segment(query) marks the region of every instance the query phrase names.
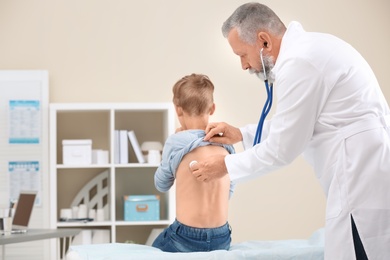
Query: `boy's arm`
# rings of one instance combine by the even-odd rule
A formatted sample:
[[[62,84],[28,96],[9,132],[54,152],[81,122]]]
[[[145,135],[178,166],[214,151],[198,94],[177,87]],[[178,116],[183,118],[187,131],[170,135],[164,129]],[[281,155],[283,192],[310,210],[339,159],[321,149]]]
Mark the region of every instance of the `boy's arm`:
[[[175,177],[173,171],[170,166],[170,156],[172,152],[173,147],[173,143],[170,138],[168,138],[164,146],[162,156],[162,160],[160,165],[156,171],[154,177],[155,186],[157,190],[161,192],[165,192],[169,190],[173,184],[175,179]]]
[[[169,190],[173,184],[175,179],[172,173],[168,171],[164,170],[164,169],[161,164],[160,166],[156,171],[154,178],[155,184],[156,189],[161,192],[165,192]]]

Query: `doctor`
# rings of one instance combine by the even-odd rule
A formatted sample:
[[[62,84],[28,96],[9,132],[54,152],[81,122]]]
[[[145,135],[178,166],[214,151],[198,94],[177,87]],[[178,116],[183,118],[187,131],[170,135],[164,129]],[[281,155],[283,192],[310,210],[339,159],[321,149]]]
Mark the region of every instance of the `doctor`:
[[[265,79],[268,99],[259,124],[237,128],[225,123],[209,123],[205,140],[231,144],[242,141],[246,151],[237,154],[210,157],[191,167],[194,176],[200,181],[209,181],[223,176],[227,171],[233,183],[248,180],[263,175],[290,163],[302,153],[315,170],[316,174],[327,197],[325,237],[325,259],[390,259],[390,111],[373,72],[368,64],[358,52],[348,44],[332,35],[306,32],[298,22],[293,22],[286,28],[277,15],[266,6],[258,3],[248,3],[239,7],[223,24],[222,31],[233,51],[240,59],[242,68]],[[270,107],[274,91],[277,108],[273,117],[263,125],[262,122]]]

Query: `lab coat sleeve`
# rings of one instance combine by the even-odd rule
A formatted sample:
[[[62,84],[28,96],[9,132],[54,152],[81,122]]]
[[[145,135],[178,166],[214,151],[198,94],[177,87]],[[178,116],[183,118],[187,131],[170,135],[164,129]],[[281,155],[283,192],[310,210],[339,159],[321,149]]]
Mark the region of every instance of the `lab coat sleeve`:
[[[253,146],[253,142],[255,137],[257,127],[258,126],[254,124],[250,124],[240,128],[241,133],[243,137],[242,143],[245,150],[249,149]]]
[[[254,146],[253,145],[254,139],[256,134],[257,126],[256,124],[250,124],[243,127],[239,128],[243,137],[243,139],[242,143],[245,150],[249,149]],[[264,140],[268,135],[270,123],[269,119],[264,121],[262,136],[261,140]]]
[[[257,177],[279,168],[293,161],[297,156],[303,152],[313,134],[315,123],[327,96],[329,92],[322,75],[319,70],[308,61],[300,59],[291,59],[286,61],[282,64],[283,70],[278,72],[274,87],[277,99],[277,107],[274,115],[269,123],[269,131],[259,144],[250,148],[250,140],[255,134],[251,127],[242,128],[244,146],[246,150],[240,153],[227,155],[225,158],[225,163],[231,178],[232,182],[239,182]]]

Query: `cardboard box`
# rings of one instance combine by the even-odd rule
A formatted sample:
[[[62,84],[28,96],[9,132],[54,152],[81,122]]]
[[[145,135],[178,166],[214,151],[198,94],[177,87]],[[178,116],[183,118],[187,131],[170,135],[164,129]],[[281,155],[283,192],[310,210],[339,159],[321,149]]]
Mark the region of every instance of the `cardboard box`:
[[[91,164],[92,156],[92,140],[88,139],[81,139],[79,140],[64,140],[62,141],[63,149],[63,164],[66,165],[89,165]]]
[[[124,198],[124,221],[153,221],[160,220],[160,199],[159,195],[125,195]]]

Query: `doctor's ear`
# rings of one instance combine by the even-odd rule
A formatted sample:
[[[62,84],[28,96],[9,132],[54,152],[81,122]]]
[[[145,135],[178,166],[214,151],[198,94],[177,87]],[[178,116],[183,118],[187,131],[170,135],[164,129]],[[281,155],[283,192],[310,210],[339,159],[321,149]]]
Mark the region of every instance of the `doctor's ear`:
[[[269,34],[265,32],[259,32],[257,36],[257,40],[261,48],[268,49],[272,47],[271,40],[271,38]]]

